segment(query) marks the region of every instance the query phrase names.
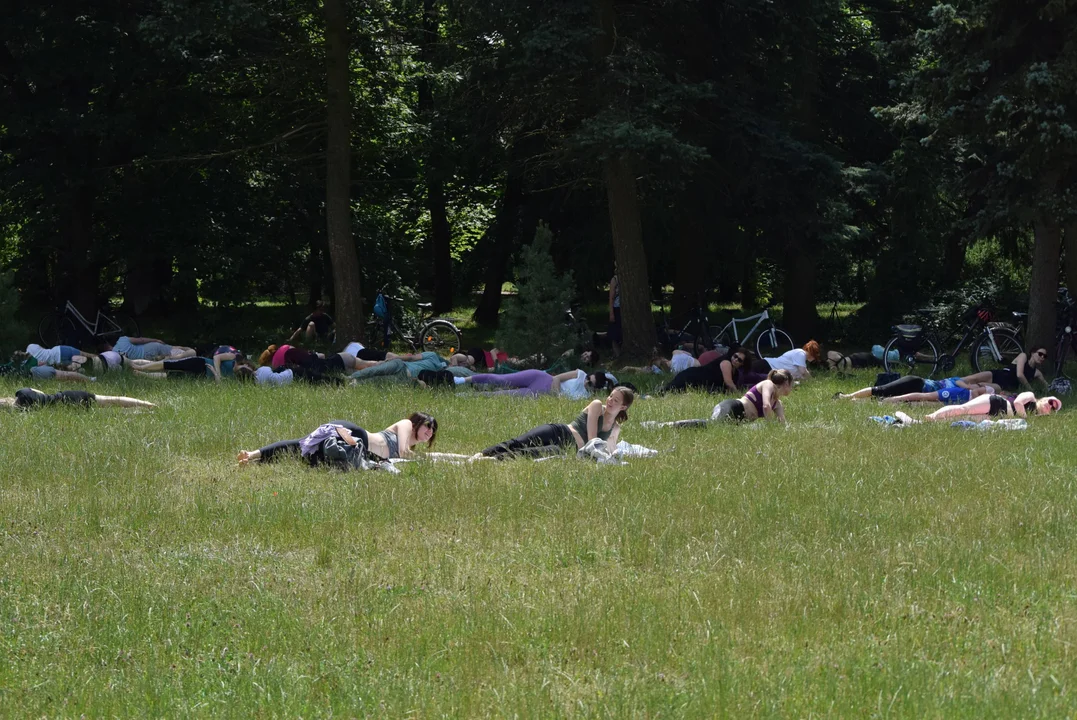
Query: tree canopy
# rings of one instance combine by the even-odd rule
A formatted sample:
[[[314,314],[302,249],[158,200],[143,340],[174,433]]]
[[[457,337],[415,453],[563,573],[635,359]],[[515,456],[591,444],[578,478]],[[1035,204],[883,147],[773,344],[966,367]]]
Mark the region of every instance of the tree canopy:
[[[1073,193],[1077,140],[1073,91],[1077,78],[1077,7],[1062,0],[960,0],[939,4],[917,0],[636,0],[571,1],[307,0],[170,0],[146,4],[106,0],[89,6],[61,0],[44,6],[9,2],[0,9],[0,255],[28,310],[68,299],[88,308],[117,296],[133,314],[196,312],[200,302],[239,304],[266,297],[306,302],[330,298],[349,335],[361,332],[365,304],[381,286],[415,289],[445,311],[478,291],[477,320],[496,325],[505,284],[542,221],[548,223],[557,270],[572,273],[580,295],[597,297],[618,264],[627,350],[644,354],[655,341],[649,303],[672,285],[675,312],[687,310],[706,292],[752,307],[781,302],[784,325],[799,342],[818,332],[816,306],[827,300],[864,301],[863,317],[883,326],[935,293],[994,274],[1029,280],[1013,291],[1030,306],[1029,336],[1042,343],[1052,335],[1058,282],[1077,283],[1077,223]]]

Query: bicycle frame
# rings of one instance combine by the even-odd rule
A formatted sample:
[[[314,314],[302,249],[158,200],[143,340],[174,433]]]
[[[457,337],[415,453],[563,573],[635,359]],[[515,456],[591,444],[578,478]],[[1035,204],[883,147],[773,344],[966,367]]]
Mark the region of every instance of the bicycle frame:
[[[108,325],[110,330],[122,331],[121,327],[109,317],[105,315],[98,309],[93,325],[86,319],[72,303],[68,300],[65,306],[65,314],[72,315],[84,328],[88,333],[95,337],[102,333]],[[102,327],[104,321],[106,327]]]
[[[749,338],[762,326],[764,322],[770,319],[769,313],[766,309],[755,315],[744,318],[734,318],[718,332],[718,338],[731,329],[734,341],[739,344],[743,344]],[[738,323],[745,324],[754,320],[757,321],[748,332],[742,337],[739,336],[737,325]]]

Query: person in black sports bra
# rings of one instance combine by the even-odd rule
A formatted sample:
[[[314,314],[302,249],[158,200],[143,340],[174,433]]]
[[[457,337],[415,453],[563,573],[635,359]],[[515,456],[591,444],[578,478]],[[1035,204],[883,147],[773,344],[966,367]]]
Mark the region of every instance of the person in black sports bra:
[[[1048,415],[1061,409],[1061,401],[1054,396],[1037,399],[1032,392],[1024,392],[1012,398],[998,395],[982,395],[960,405],[946,406],[926,416],[924,420],[933,421],[963,416],[976,416],[1009,417],[1018,416],[1025,417],[1032,413],[1039,415]]]

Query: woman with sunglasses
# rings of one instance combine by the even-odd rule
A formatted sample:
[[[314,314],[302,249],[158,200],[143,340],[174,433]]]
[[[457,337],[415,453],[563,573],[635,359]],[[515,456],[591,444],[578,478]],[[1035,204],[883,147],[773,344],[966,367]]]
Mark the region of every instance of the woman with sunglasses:
[[[1040,368],[1046,361],[1048,351],[1043,347],[1038,347],[1031,354],[1023,352],[1018,355],[1010,366],[1004,368],[976,373],[961,379],[968,384],[978,384],[991,383],[1001,386],[1004,390],[1015,391],[1020,389],[1031,390],[1031,380],[1038,380],[1046,384],[1044,376]]]
[[[985,415],[990,416],[1026,416],[1033,411],[1038,415],[1048,415],[1061,409],[1061,401],[1055,397],[1036,398],[1032,392],[1023,392],[1015,397],[1009,397],[998,395],[981,395],[961,405],[946,406],[924,417],[928,421],[944,420],[952,417]]]
[[[688,368],[680,372],[669,382],[657,389],[655,393],[660,394],[698,389],[713,393],[728,392],[737,393],[741,374],[747,372],[748,352],[744,347],[734,347],[724,357],[720,357],[704,365]]]

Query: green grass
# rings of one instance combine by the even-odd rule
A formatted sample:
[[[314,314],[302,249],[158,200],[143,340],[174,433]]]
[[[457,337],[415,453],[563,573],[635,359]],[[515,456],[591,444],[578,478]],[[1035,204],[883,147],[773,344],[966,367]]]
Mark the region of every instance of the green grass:
[[[347,417],[375,431],[416,409],[432,411],[441,422],[438,450],[474,451],[542,422],[571,420],[581,403],[464,397],[399,388],[279,388],[107,379],[94,390],[160,402],[155,412],[50,410],[3,414],[0,549],[0,707],[4,716],[625,716],[1059,717],[1073,714],[1077,620],[1073,413],[1034,420],[1028,432],[964,432],[944,426],[885,429],[865,420],[878,406],[830,401],[833,391],[863,386],[869,375],[848,380],[815,379],[801,386],[786,403],[790,426],[755,425],[691,431],[643,431],[638,420],[707,416],[715,399],[697,395],[637,401],[623,437],[662,450],[660,457],[614,468],[576,461],[408,465],[402,474],[312,471],[295,462],[247,468],[235,466],[236,451],[303,434],[330,417]]]

